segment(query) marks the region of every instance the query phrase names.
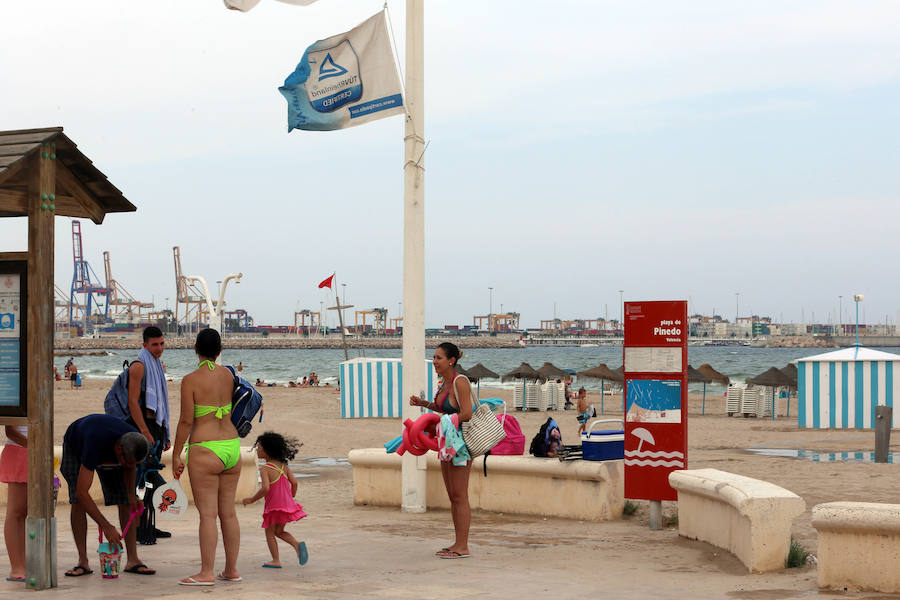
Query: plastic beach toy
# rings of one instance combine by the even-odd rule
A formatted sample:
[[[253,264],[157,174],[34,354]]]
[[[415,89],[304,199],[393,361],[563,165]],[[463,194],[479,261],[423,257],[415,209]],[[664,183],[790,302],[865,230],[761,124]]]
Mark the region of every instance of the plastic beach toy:
[[[104,542],[102,528],[99,533],[99,543],[98,550],[101,574],[104,579],[113,579],[118,578],[120,570],[122,547],[118,545],[113,545],[109,542]],[[124,538],[134,519],[145,511],[143,506],[140,510],[132,512],[128,521],[122,532],[122,537]]]

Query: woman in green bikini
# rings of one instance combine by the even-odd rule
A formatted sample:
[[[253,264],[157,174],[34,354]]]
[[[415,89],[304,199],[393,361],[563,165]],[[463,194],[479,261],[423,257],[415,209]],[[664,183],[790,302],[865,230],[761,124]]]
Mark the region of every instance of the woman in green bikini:
[[[235,511],[235,495],[240,473],[240,447],[239,438],[229,416],[231,406],[234,381],[229,371],[214,362],[221,352],[221,341],[218,332],[212,329],[205,329],[199,333],[194,348],[199,360],[198,369],[183,378],[181,386],[181,412],[173,450],[173,473],[180,478],[187,463],[195,504],[200,514],[199,537],[201,556],[201,572],[179,581],[181,585],[202,586],[213,586],[216,579],[227,581],[241,581],[236,565],[241,535]],[[220,522],[226,558],[224,571],[214,574],[215,551],[217,543],[217,517]],[[190,440],[184,461],[181,452],[189,436]]]

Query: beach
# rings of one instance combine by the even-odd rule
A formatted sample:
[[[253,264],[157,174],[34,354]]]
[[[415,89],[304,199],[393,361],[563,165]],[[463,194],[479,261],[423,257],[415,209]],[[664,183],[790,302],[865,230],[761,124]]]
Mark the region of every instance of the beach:
[[[302,461],[314,457],[345,458],[351,448],[377,447],[400,433],[398,419],[350,420],[340,418],[339,394],[335,388],[264,387],[265,417],[244,442],[248,447],[256,433],[271,429],[304,442],[294,470],[302,475],[297,499],[311,516],[288,528],[310,545],[310,562],[302,568],[291,563],[286,545],[280,549],[286,567],[279,571],[258,568],[268,557],[260,522],[261,504],[237,508],[242,530],[240,568],[244,583],[216,585],[215,596],[267,598],[288,594],[297,598],[443,598],[451,587],[462,597],[533,597],[549,593],[562,598],[801,598],[816,593],[816,567],[812,566],[752,576],[734,556],[710,545],[680,538],[672,522],[663,531],[649,531],[647,503],[639,501],[639,513],[615,522],[596,523],[475,511],[471,535],[472,559],[443,562],[431,556],[453,536],[449,512],[433,509],[422,515],[408,515],[395,508],[353,506],[352,469],[341,461],[328,467]],[[873,431],[799,431],[795,418],[751,419],[726,417],[722,394],[707,394],[706,415],[700,415],[701,397],[693,393],[689,405],[689,468],[715,468],[772,482],[801,495],[808,510],[794,521],[792,535],[815,555],[817,538],[810,524],[810,509],[817,503],[840,500],[895,502],[900,466],[891,464],[832,463],[753,455],[745,449],[756,446],[827,451],[870,451],[875,440]],[[160,572],[154,578],[122,574],[118,581],[104,581],[96,574],[76,580],[60,574],[76,562],[66,506],[60,506],[58,513],[60,587],[48,593],[55,597],[121,598],[125,592],[140,597],[192,598],[198,591],[174,585],[177,579],[195,571],[199,558],[196,543],[197,518],[193,508],[180,520],[159,521],[159,527],[173,530],[174,538],[139,548],[141,559]],[[68,423],[85,414],[101,412],[109,381],[87,379],[84,388],[72,390],[66,382],[55,384],[55,443],[60,444]],[[558,421],[566,444],[577,441],[575,411],[515,412],[528,441],[549,415]],[[621,417],[621,396],[605,396],[603,418]],[[173,424],[179,413],[178,382],[169,383]],[[0,597],[14,597],[22,587],[0,586]],[[821,593],[819,598],[862,597],[866,595]],[[490,391],[511,403],[511,392],[501,389]],[[664,503],[666,518],[676,514],[675,503]],[[600,411],[599,393],[590,393],[589,400]]]

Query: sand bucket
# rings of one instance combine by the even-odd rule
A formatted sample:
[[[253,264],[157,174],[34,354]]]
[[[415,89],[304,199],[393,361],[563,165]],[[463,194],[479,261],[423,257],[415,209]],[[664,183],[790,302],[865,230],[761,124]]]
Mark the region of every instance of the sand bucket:
[[[109,542],[104,542],[102,528],[100,528],[99,535],[99,542],[98,551],[101,575],[105,579],[113,579],[118,578],[121,562],[122,546],[114,545]],[[124,538],[133,520],[143,512],[144,506],[140,510],[132,512],[128,521],[122,532],[122,538]]]
[[[113,579],[118,577],[120,569],[121,555],[121,547],[116,545],[115,546],[108,542],[103,542],[102,529],[99,536],[100,542],[98,550],[101,574],[104,579]]]

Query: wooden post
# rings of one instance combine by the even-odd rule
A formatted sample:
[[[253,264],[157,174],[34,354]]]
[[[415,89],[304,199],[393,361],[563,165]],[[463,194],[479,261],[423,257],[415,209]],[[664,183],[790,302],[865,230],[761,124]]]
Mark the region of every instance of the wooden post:
[[[892,423],[892,407],[888,406],[875,406],[875,463],[887,463],[890,444],[890,439]]]
[[[27,369],[28,435],[28,516],[26,522],[26,588],[39,590],[57,586],[56,533],[52,494],[53,460],[53,375],[52,371],[54,324],[54,211],[56,168],[55,144],[46,144],[33,158],[28,181],[28,307]]]

